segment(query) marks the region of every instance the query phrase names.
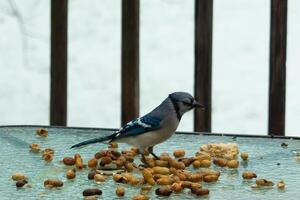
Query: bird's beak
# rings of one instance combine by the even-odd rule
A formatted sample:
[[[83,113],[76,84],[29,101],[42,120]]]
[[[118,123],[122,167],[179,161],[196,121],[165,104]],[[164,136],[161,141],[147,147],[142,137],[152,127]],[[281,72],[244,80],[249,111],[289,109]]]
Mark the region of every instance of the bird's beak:
[[[205,106],[201,104],[195,100],[194,100],[193,104],[192,104],[194,108],[202,108],[200,109],[205,110]]]

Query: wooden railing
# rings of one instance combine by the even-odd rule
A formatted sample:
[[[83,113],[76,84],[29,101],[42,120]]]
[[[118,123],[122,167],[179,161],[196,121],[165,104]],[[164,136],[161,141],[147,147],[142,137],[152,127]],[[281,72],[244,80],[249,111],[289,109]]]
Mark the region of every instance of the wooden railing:
[[[285,135],[285,107],[286,85],[286,52],[287,30],[287,0],[271,0],[271,18],[270,41],[270,67],[269,90],[269,124],[268,128],[269,134],[276,135]]]
[[[67,27],[68,0],[51,0],[51,59],[50,63],[51,67],[51,73],[50,106],[50,125],[58,125],[65,126],[67,122],[67,48]]]
[[[286,54],[287,22],[287,0],[271,0],[271,18],[270,41],[270,68],[269,91],[269,120],[268,133],[271,135],[285,135],[285,110]],[[212,48],[213,0],[195,0],[195,82],[194,89],[195,97],[198,101],[206,106],[206,110],[202,112],[195,110],[194,127],[194,131],[200,131],[211,132],[211,126],[212,85]],[[140,0],[122,0],[122,56],[121,99],[121,120],[123,124],[138,116],[139,112],[139,17]],[[68,0],[51,0],[51,78],[50,125],[60,125],[65,126],[67,122],[67,26]]]
[[[213,4],[212,0],[205,1],[197,0],[195,2],[195,75],[194,73],[195,78],[194,91],[196,99],[205,106],[204,112],[199,109],[194,110],[195,117],[194,118],[194,131],[207,132],[211,132],[211,123],[212,85],[212,30]]]
[[[139,0],[123,0],[122,3],[122,46],[121,61],[122,65],[121,80],[122,78],[121,85],[121,122],[123,126],[125,124],[134,118],[139,116]]]

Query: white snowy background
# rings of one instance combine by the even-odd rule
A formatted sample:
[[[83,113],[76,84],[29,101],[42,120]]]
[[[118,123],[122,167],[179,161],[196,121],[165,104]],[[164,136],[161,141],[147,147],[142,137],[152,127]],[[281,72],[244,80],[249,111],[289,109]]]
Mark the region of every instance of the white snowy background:
[[[214,0],[213,45],[213,132],[256,134],[267,134],[269,49],[270,0]],[[103,127],[120,127],[120,76],[121,0],[69,0],[69,51],[68,74],[68,126]],[[50,0],[0,0],[0,125],[27,124],[49,124],[49,76]],[[144,114],[150,111],[170,93],[176,91],[185,91],[193,93],[194,41],[194,0],[141,0],[140,67],[140,90],[141,96],[140,113]],[[287,135],[300,136],[300,96],[299,92],[300,80],[299,56],[300,48],[300,0],[289,0],[288,11],[287,93],[286,122]],[[183,119],[178,130],[185,131],[193,131],[193,113],[189,112]]]

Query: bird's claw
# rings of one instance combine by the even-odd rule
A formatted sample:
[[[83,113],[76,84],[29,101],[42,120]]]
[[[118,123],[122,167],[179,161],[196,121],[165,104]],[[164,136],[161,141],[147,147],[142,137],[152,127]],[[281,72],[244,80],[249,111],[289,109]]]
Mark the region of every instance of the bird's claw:
[[[140,169],[144,169],[149,167],[149,165],[145,163],[143,164],[139,164],[138,167]]]

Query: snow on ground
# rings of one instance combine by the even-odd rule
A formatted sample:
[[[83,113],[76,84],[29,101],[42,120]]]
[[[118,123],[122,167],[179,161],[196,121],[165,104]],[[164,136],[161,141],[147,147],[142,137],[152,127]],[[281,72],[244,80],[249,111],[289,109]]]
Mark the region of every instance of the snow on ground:
[[[270,0],[214,0],[213,51],[213,132],[222,132],[254,134],[267,134],[268,92],[268,67]],[[121,0],[71,0],[69,7],[69,35],[68,126],[119,127],[120,123],[120,56]],[[0,125],[13,124],[49,124],[49,53],[50,1],[26,0],[2,1],[0,3],[0,65]],[[141,115],[149,112],[169,94],[174,91],[184,91],[193,92],[194,16],[194,1],[168,0],[141,0],[141,48],[140,57]],[[299,103],[300,97],[298,75],[300,71],[298,57],[300,24],[300,2],[296,0],[289,0],[287,75],[287,134],[300,136],[298,123],[300,110]],[[192,131],[193,125],[193,113],[189,112],[182,120],[179,130]],[[23,27],[12,11],[12,5],[8,2],[15,2],[24,22]]]

